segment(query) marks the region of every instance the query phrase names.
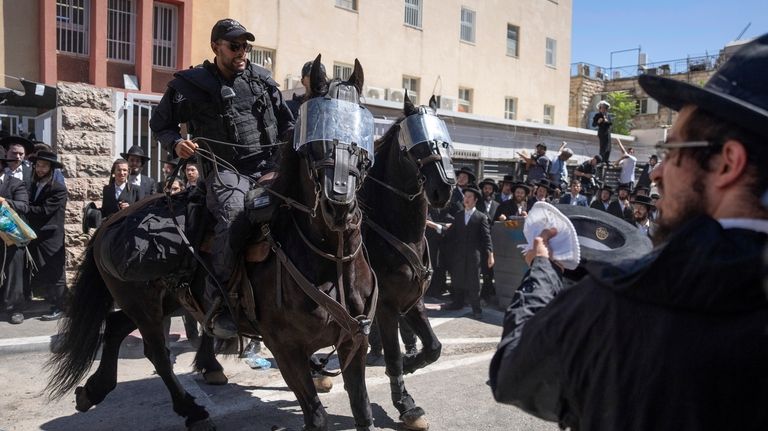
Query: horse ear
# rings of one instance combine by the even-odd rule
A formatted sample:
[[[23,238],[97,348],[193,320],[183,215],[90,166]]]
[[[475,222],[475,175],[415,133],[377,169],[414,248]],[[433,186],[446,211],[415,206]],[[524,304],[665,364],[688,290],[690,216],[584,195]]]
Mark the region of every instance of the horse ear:
[[[364,81],[364,75],[362,67],[357,58],[355,61],[353,72],[350,77],[346,82],[347,84],[352,85],[357,89],[359,94],[362,94],[362,92]]]
[[[328,87],[327,82],[327,78],[325,74],[322,69],[321,54],[318,55],[313,62],[312,67],[310,73],[310,88],[312,95],[321,95],[327,93]]]
[[[413,114],[416,110],[416,108],[411,100],[408,95],[408,91],[406,88],[405,92],[404,103],[404,114],[407,116]]]
[[[432,95],[430,99],[429,98],[429,103],[428,103],[430,107],[431,108],[436,111],[438,107],[437,102],[435,95]]]

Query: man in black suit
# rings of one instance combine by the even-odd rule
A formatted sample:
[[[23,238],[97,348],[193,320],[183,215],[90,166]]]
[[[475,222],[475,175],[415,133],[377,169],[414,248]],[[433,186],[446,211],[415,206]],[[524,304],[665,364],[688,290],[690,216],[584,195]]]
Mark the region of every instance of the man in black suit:
[[[104,186],[103,190],[101,211],[103,218],[106,218],[122,209],[127,207],[138,200],[138,189],[128,181],[129,163],[123,159],[118,159],[113,163],[110,181],[108,185]]]
[[[490,226],[492,226],[494,217],[500,204],[495,199],[495,195],[498,191],[498,187],[496,183],[493,179],[487,178],[480,183],[481,191],[483,196],[482,200],[477,202],[476,209],[488,217]],[[482,299],[488,301],[491,297],[495,295],[494,276],[493,268],[481,266],[482,280],[482,287],[480,295]]]
[[[150,158],[146,156],[143,149],[139,145],[134,145],[125,153],[121,153],[121,157],[128,161],[130,170],[129,175],[129,183],[135,187],[137,191],[137,196],[139,200],[158,192],[157,182],[153,179],[141,173],[145,164]]]
[[[483,257],[487,256],[485,262],[489,268],[494,266],[494,259],[488,217],[476,210],[477,201],[482,197],[480,191],[471,185],[464,189],[464,210],[455,213],[453,223],[446,233],[446,240],[456,252],[452,257],[451,271],[454,297],[452,303],[444,308],[450,310],[457,310],[463,308],[465,295],[473,309],[473,318],[482,319],[482,310],[479,297],[480,283],[480,266],[483,262]]]
[[[10,175],[22,181],[27,189],[28,189],[32,181],[32,168],[24,162],[26,156],[34,152],[34,143],[28,139],[18,136],[10,136],[2,139],[1,145],[5,149],[6,163],[5,171]]]
[[[609,213],[615,216],[623,219],[629,223],[635,225],[633,205],[630,203],[629,188],[625,185],[619,185],[617,195],[618,195],[618,199],[610,204],[608,208]]]
[[[501,203],[494,216],[494,221],[504,221],[513,216],[527,216],[527,200],[531,190],[527,184],[523,183],[514,183],[512,187],[513,198],[502,203]]]
[[[452,190],[452,194],[448,205],[449,211],[452,214],[458,211],[463,210],[464,188],[471,184],[476,184],[476,177],[471,167],[467,167],[465,166],[455,171],[456,179],[456,187]]]
[[[608,213],[610,207],[613,190],[610,186],[605,185],[600,189],[600,193],[597,199],[596,198],[589,207],[600,210]]]
[[[9,318],[9,322],[13,324],[20,324],[24,321],[23,306],[25,301],[24,288],[24,252],[14,245],[5,246],[5,265],[3,269],[4,278],[1,286],[3,307]],[[0,204],[7,203],[19,216],[24,217],[28,209],[28,193],[22,181],[10,175],[4,168],[0,173]],[[0,147],[0,164],[4,165],[18,161],[18,157],[6,158],[5,149]]]
[[[57,320],[62,314],[66,289],[64,235],[65,208],[67,201],[67,188],[52,179],[54,170],[63,168],[56,153],[45,151],[39,151],[29,159],[34,165],[33,183],[29,192],[30,200],[28,214],[29,224],[38,237],[30,243],[30,251],[38,270],[31,280],[31,292],[43,291],[46,299],[51,305],[51,311],[40,318],[44,321]]]

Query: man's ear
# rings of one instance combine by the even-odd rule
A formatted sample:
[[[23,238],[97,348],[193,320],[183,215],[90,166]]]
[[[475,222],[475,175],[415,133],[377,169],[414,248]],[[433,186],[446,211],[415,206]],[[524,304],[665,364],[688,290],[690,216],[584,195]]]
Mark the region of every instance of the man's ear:
[[[217,43],[215,41],[211,41],[213,42],[210,42],[210,46],[214,54],[217,55]]]
[[[725,142],[720,152],[719,164],[714,168],[714,183],[717,187],[722,188],[728,187],[742,178],[746,170],[748,162],[748,156],[746,147],[740,141],[731,139]]]

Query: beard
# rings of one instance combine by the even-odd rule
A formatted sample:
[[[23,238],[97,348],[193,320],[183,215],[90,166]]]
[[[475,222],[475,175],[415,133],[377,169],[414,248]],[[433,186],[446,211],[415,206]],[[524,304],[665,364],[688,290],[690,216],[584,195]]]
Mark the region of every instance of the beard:
[[[656,229],[652,236],[653,245],[657,246],[666,242],[675,231],[686,222],[698,216],[705,214],[708,202],[705,192],[705,186],[702,177],[697,177],[693,182],[689,191],[675,200],[679,201],[680,207],[678,213],[673,217],[664,215],[664,213],[661,209],[657,209],[658,213]]]

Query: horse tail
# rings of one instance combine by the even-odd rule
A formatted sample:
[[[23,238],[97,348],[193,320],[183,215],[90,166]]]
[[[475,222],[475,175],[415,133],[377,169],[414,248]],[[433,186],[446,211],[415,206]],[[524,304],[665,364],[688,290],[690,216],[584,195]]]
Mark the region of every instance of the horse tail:
[[[45,390],[51,398],[59,398],[68,392],[79,383],[92,366],[102,341],[101,329],[113,305],[113,299],[98,269],[94,256],[93,241],[86,247],[85,258],[80,266],[74,287],[72,288],[67,309],[68,316],[64,320],[58,339],[52,342],[52,357],[47,361],[46,366],[50,373],[50,379]]]

